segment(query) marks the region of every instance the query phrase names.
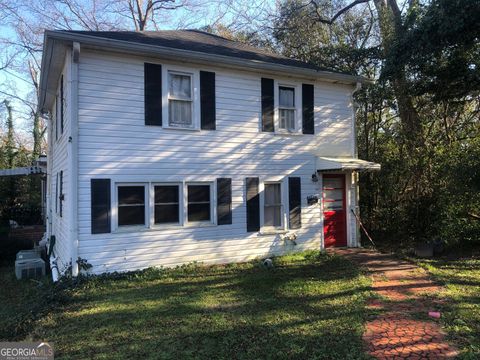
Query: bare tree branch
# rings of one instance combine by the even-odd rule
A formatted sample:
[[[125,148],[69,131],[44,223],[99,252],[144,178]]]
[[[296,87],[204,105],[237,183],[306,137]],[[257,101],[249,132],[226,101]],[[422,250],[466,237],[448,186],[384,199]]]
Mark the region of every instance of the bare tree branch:
[[[309,4],[313,5],[314,9],[317,16],[317,20],[322,23],[326,24],[331,25],[342,15],[352,8],[360,4],[369,2],[371,0],[356,0],[339,10],[332,18],[328,19],[324,17],[321,13],[321,10],[317,1],[313,0],[311,0]]]

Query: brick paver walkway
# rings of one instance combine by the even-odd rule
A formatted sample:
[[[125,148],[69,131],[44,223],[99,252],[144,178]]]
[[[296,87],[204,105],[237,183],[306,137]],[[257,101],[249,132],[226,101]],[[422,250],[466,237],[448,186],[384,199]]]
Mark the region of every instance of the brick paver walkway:
[[[381,254],[375,251],[363,249],[335,249],[333,251],[346,257],[364,267],[372,274],[373,288],[380,297],[372,301],[368,304],[371,308],[379,310],[379,315],[367,322],[363,338],[368,350],[369,354],[378,359],[453,359],[457,354],[457,350],[445,341],[445,335],[438,322],[433,319],[428,318],[428,312],[438,309],[439,301],[425,295],[439,292],[441,288],[430,279],[425,271],[410,263],[386,254]]]

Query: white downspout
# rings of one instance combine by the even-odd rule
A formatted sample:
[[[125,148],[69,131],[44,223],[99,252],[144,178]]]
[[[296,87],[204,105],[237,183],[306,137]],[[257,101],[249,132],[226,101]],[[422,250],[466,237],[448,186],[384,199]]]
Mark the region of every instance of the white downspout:
[[[51,253],[49,258],[50,260],[50,267],[52,274],[52,280],[53,282],[57,282],[59,278],[59,273],[57,263],[57,258],[52,254]]]
[[[53,154],[53,141],[52,137],[53,133],[53,120],[52,116],[50,112],[47,118],[48,136],[48,142],[47,165],[47,192],[46,215],[46,226],[47,252],[50,246],[50,239],[53,233],[52,208],[52,198],[51,200],[52,193],[51,189]],[[47,253],[50,262],[50,266],[52,277],[53,282],[58,281],[59,275],[57,263],[57,258],[51,253]]]
[[[72,275],[74,277],[78,276],[79,270],[77,261],[78,255],[78,65],[80,53],[80,43],[74,41],[71,56],[71,76],[70,107],[71,133],[68,144],[69,149],[68,154],[68,169],[70,170],[69,193],[70,197],[69,216],[69,235],[71,247],[71,253]]]
[[[50,238],[53,232],[52,209],[52,198],[51,200],[52,192],[51,190],[52,180],[53,147],[52,145],[53,143],[52,137],[53,133],[53,119],[50,111],[47,117],[48,134],[47,135],[48,142],[47,163],[46,179],[47,183],[46,192],[47,192],[46,197],[46,231],[47,239],[51,239]]]

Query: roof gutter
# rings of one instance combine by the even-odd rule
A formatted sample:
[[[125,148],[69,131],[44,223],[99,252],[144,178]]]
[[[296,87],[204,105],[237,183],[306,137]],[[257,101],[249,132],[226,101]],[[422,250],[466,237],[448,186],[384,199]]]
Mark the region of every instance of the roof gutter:
[[[53,42],[48,41],[47,30],[44,34],[44,39],[42,53],[41,67],[39,92],[39,96],[37,104],[37,112],[43,115],[44,112],[43,105],[45,102],[47,88],[46,84],[46,80],[49,75],[50,66],[47,66],[47,59],[50,59],[52,54],[53,48]]]
[[[234,67],[280,72],[328,81],[354,85],[358,83],[371,83],[373,81],[364,77],[331,72],[297,67],[278,64],[257,60],[244,59],[227,56],[166,47],[111,39],[103,38],[81,34],[76,34],[47,30],[45,33],[45,43],[50,39],[56,39],[71,42],[79,42],[85,45],[89,45],[101,49],[109,48],[124,52],[135,54],[154,55],[177,60],[179,56],[188,59],[192,59],[196,62],[204,63],[212,65],[212,61],[230,67]],[[42,69],[44,64],[42,60]]]

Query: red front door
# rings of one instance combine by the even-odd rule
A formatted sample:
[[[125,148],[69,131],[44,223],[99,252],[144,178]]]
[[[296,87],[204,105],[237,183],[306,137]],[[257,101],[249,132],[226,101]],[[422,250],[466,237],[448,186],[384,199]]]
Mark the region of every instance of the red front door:
[[[337,175],[323,174],[323,190],[324,222],[324,241],[325,247],[342,247],[347,246],[346,225],[345,187],[345,175]]]

